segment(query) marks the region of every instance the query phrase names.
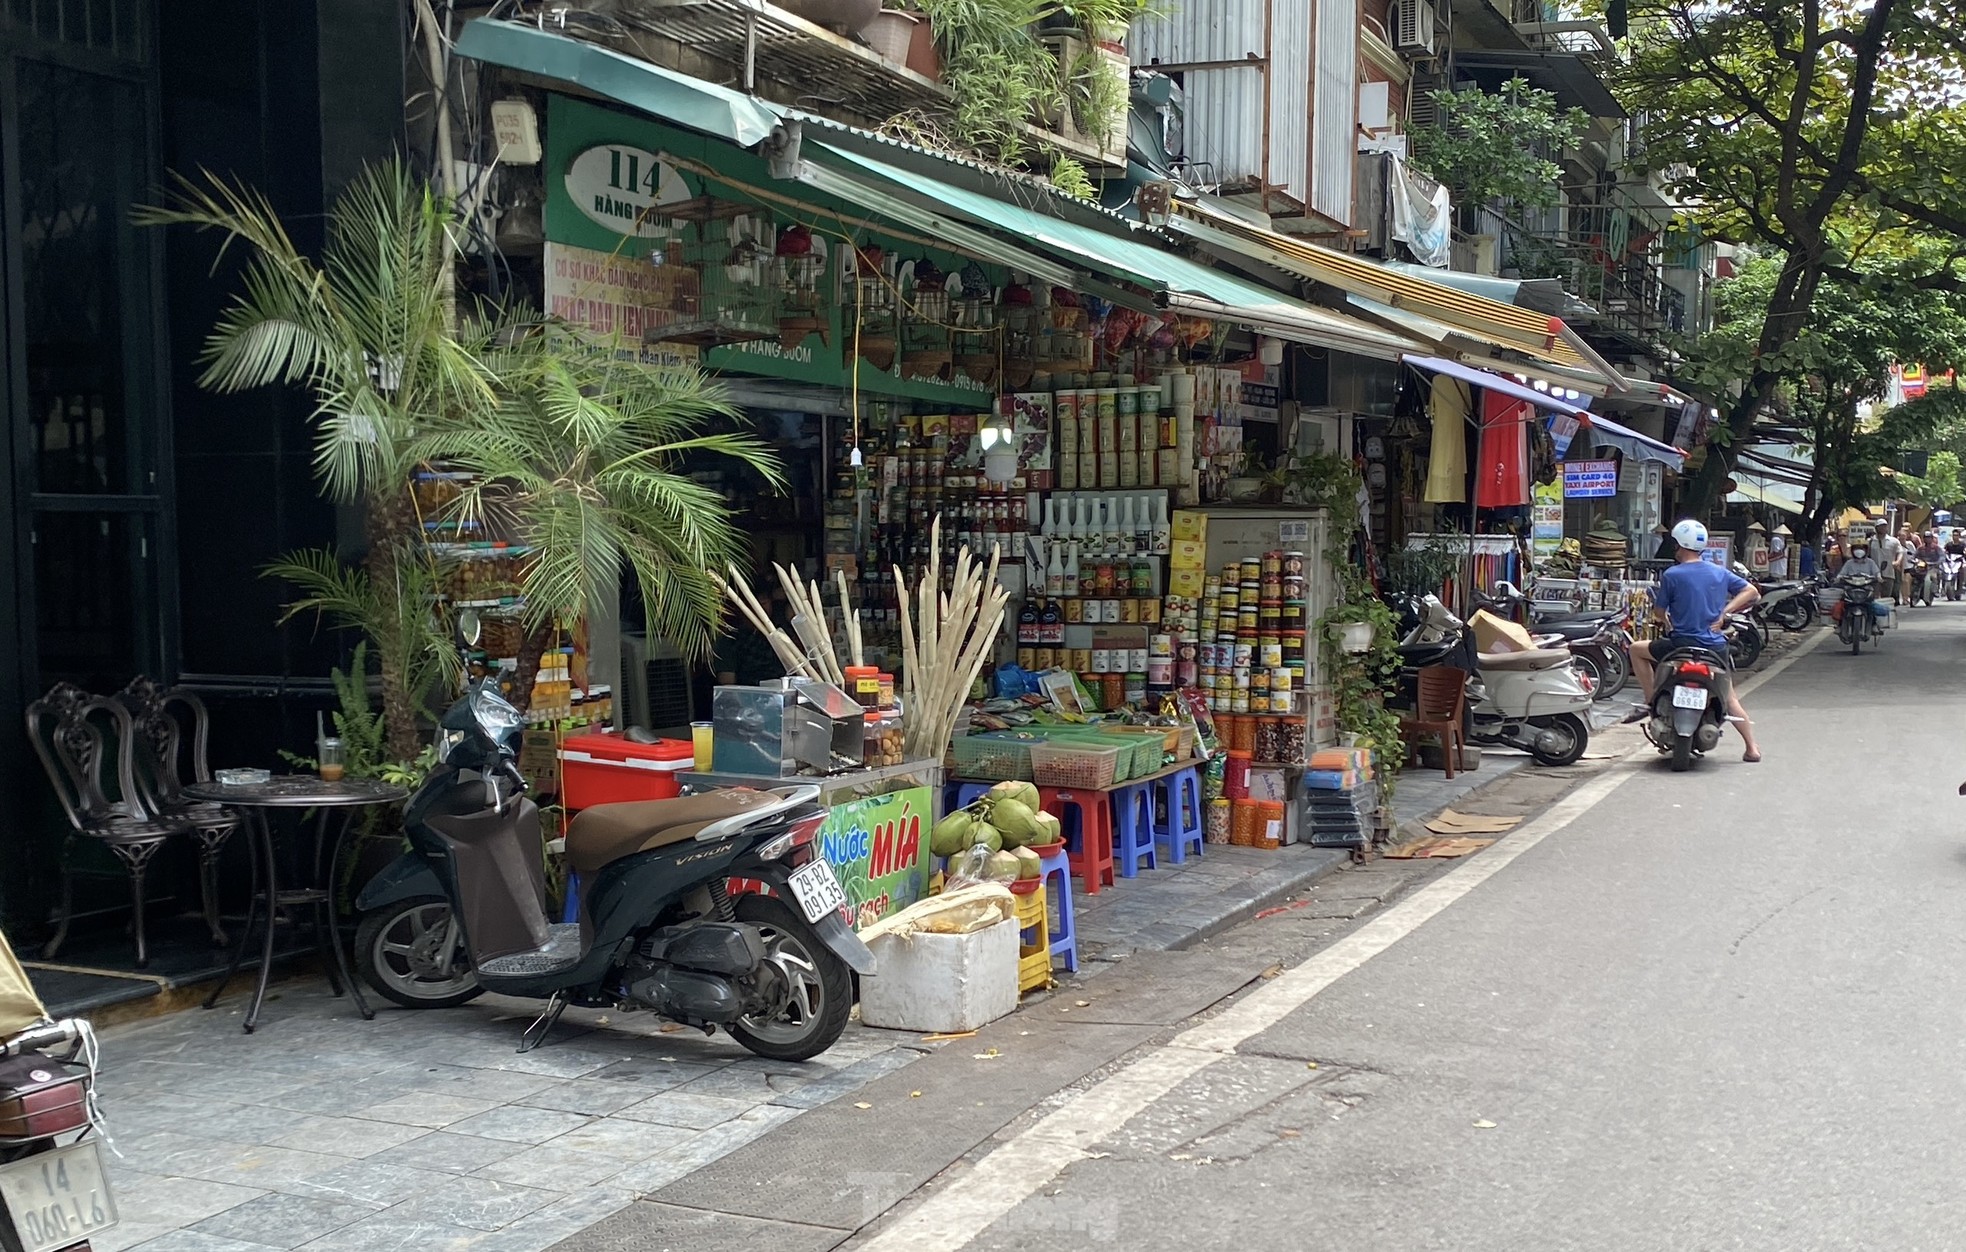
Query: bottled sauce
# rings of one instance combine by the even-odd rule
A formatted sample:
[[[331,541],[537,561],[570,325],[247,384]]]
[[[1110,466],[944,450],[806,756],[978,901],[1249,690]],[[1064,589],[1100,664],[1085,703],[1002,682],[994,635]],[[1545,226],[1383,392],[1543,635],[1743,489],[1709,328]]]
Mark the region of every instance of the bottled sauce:
[[[1063,615],[1056,600],[1047,600],[1040,614],[1040,644],[1055,647],[1064,645]]]
[[[1064,596],[1066,592],[1066,574],[1062,543],[1054,541],[1050,545],[1049,561],[1046,568],[1046,591],[1048,596],[1054,599]]]
[[[1078,597],[1081,593],[1081,574],[1079,560],[1079,544],[1073,541],[1070,545],[1063,576],[1063,594],[1069,597]]]
[[[1032,647],[1037,644],[1040,631],[1039,611],[1036,599],[1026,598],[1018,617],[1017,642],[1021,647]]]

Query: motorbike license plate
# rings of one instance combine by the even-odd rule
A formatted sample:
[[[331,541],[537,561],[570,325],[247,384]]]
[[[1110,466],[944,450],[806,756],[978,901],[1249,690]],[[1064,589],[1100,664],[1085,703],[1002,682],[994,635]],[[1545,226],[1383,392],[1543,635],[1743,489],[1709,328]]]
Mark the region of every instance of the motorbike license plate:
[[[789,886],[807,921],[816,923],[828,914],[842,910],[847,907],[847,899],[829,864],[822,860],[814,860],[794,872],[789,878]]]
[[[1704,710],[1709,704],[1709,693],[1706,689],[1695,686],[1678,686],[1673,689],[1673,707]]]
[[[117,1225],[117,1208],[106,1180],[94,1139],[64,1148],[39,1154],[0,1167],[0,1199],[25,1252],[53,1252]]]

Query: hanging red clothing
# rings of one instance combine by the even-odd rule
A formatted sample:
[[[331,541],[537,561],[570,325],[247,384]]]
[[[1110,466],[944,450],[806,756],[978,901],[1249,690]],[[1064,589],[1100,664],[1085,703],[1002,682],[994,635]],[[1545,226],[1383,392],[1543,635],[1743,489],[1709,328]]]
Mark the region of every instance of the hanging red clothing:
[[[1482,421],[1475,487],[1474,505],[1484,508],[1525,507],[1530,501],[1530,478],[1528,460],[1527,424],[1532,415],[1532,405],[1495,391],[1483,389],[1482,394]]]

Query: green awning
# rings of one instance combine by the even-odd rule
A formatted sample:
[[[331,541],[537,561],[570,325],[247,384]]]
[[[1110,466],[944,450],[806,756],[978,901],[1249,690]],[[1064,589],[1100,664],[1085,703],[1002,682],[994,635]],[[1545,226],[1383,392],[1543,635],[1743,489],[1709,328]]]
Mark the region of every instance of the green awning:
[[[1165,293],[1168,307],[1222,320],[1238,321],[1275,337],[1395,360],[1403,353],[1421,350],[1421,345],[1402,336],[1193,262],[1146,240],[1078,226],[1011,201],[989,197],[896,168],[885,163],[808,137],[802,145],[801,154],[822,159],[830,173],[816,176],[837,192],[854,193],[841,179],[858,180],[860,188],[883,199],[909,196],[943,206],[979,225],[995,227],[1096,273]],[[863,178],[870,175],[880,182],[870,186]]]
[[[738,91],[692,77],[598,46],[517,23],[479,18],[466,23],[455,47],[461,56],[576,85],[608,99],[748,148],[768,137],[783,115],[773,105]]]

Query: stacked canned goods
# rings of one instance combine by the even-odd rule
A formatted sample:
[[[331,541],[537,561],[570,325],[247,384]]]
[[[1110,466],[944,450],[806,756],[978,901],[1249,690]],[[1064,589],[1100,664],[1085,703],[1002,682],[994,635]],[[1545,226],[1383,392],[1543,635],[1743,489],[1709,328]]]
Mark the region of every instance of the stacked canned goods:
[[[1299,714],[1306,681],[1306,579],[1303,553],[1275,551],[1223,566],[1220,574],[1207,578],[1196,618],[1198,678],[1215,713],[1291,717]]]

